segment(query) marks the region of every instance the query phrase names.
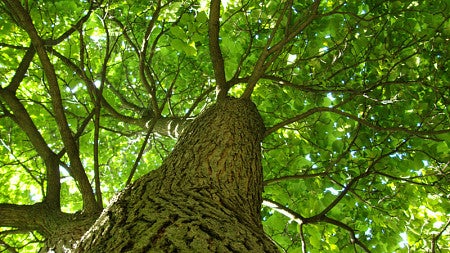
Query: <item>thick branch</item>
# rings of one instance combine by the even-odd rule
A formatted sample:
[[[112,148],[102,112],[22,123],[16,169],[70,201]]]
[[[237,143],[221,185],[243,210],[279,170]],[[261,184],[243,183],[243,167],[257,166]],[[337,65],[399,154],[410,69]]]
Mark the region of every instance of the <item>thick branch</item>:
[[[219,21],[220,17],[220,0],[212,0],[210,5],[209,26],[209,32],[208,30],[209,38],[210,54],[215,76],[218,94],[218,98],[222,98],[226,96],[229,88],[227,86],[225,74],[224,60],[221,51],[219,43],[219,39],[220,23]]]
[[[64,213],[53,209],[45,203],[36,203],[38,204],[30,205],[0,204],[0,227],[6,227],[17,228],[16,233],[27,233],[31,231],[36,231],[46,238],[45,247],[39,252],[67,252],[73,245],[87,230],[97,218],[96,214],[86,215],[82,213],[70,214]]]
[[[45,234],[44,221],[43,223],[44,212],[43,205],[40,203],[33,205],[26,205],[4,204],[0,204],[0,227],[13,227],[18,228],[25,231],[38,231],[43,234]]]
[[[71,163],[70,171],[72,175],[79,184],[82,195],[85,210],[88,212],[96,212],[97,207],[92,188],[85,172],[79,156],[79,152],[78,147],[70,129],[65,114],[59,87],[54,67],[51,62],[45,50],[44,42],[38,34],[36,29],[32,23],[32,19],[20,3],[20,2],[12,0],[5,0],[5,2],[20,25],[27,32],[38,55],[48,82],[51,99],[55,117],[62,139]]]
[[[23,105],[14,93],[15,91],[0,89],[0,96],[9,106],[13,113],[11,117],[16,123],[26,134],[38,154],[43,160],[46,166],[47,178],[47,186],[45,200],[46,202],[59,210],[60,206],[60,186],[59,163],[59,157],[50,149]]]
[[[33,46],[30,46],[27,51],[22,60],[20,64],[16,70],[14,75],[10,83],[6,88],[8,90],[12,92],[15,92],[24,78],[26,73],[35,54],[35,50]]]

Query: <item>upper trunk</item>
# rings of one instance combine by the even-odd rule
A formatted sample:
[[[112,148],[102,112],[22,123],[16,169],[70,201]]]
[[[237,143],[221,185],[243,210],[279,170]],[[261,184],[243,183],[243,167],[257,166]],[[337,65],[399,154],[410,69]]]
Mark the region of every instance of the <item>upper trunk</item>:
[[[277,248],[264,234],[260,219],[260,213],[262,186],[262,172],[260,150],[260,143],[264,130],[264,124],[254,104],[248,100],[226,98],[214,105],[199,116],[183,133],[174,149],[160,168],[137,180],[133,185],[117,196],[116,200],[108,207],[90,230],[85,235],[79,245],[78,252],[136,252],[157,251],[170,252],[174,251],[195,252],[249,252],[277,252]]]

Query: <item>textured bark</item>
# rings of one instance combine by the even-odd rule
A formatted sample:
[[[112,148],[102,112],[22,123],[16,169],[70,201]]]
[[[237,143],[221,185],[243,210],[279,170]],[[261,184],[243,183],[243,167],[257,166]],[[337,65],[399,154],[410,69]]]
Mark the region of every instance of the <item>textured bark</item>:
[[[159,169],[151,172],[120,193],[108,208],[102,214],[95,224],[83,237],[76,252],[278,252],[277,248],[264,233],[260,220],[260,213],[262,186],[262,173],[260,151],[260,143],[264,130],[264,125],[256,108],[251,101],[227,98],[218,102],[199,116],[183,133],[173,151]]]
[[[23,232],[28,231],[36,231],[46,238],[44,247],[39,252],[50,252],[59,253],[68,252],[82,236],[92,225],[98,216],[92,213],[86,214],[80,213],[70,214],[61,212],[59,209],[55,209],[54,205],[45,203],[39,203],[32,205],[27,205],[3,204],[0,204],[0,227],[13,227]]]
[[[98,216],[92,213],[86,214],[82,213],[68,214],[60,212],[56,212],[51,217],[47,216],[45,220],[49,222],[48,229],[45,234],[43,234],[46,238],[45,244],[43,248],[41,248],[39,252],[44,253],[48,252],[57,253],[64,253],[71,252],[75,245],[80,239],[83,235],[92,225],[95,221]]]

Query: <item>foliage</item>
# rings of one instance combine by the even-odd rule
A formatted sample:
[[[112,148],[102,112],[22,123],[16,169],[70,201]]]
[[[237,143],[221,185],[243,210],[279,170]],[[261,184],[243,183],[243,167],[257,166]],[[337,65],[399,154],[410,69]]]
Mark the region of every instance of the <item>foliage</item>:
[[[450,6],[448,1],[284,1],[222,1],[219,38],[227,83],[233,96],[244,96],[248,89],[268,128],[263,144],[265,187],[262,219],[267,233],[287,252],[407,252],[450,252],[450,151],[450,52]],[[209,1],[135,1],[131,4],[115,1],[30,0],[22,2],[43,41],[57,78],[68,128],[75,137],[80,160],[93,188],[106,202],[130,180],[158,167],[176,141],[158,128],[157,120],[187,120],[215,101],[215,75],[208,34]],[[60,159],[62,210],[68,212],[80,211],[83,205],[79,183],[69,171],[73,160],[67,153],[54,103],[55,98],[42,61],[30,48],[32,39],[5,2],[0,5],[0,72],[2,76],[0,98],[0,203],[32,204],[43,200],[46,195],[47,173],[45,162],[29,134],[20,123],[21,117],[8,98],[12,96],[19,100],[47,145]],[[0,245],[6,250],[12,247],[33,251],[28,244],[42,240],[38,234],[18,235],[7,227],[0,230]],[[7,93],[30,52],[32,58],[23,78],[13,94]]]

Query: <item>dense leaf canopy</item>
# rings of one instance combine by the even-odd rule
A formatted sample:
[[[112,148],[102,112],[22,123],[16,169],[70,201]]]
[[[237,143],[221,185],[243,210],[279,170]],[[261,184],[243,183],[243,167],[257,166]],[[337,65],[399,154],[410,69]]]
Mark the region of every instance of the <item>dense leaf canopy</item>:
[[[228,95],[250,97],[259,109],[267,128],[263,144],[264,187],[262,217],[265,230],[281,248],[289,252],[449,252],[450,234],[450,4],[447,0],[401,1],[366,0],[362,1],[292,1],[230,0],[221,2],[219,26],[211,21],[209,1],[135,1],[129,5],[121,1],[27,0],[19,2],[4,0],[0,5],[0,203],[33,204],[48,199],[60,199],[63,212],[76,212],[94,202],[104,206],[113,195],[131,181],[159,166],[175,143],[176,131],[216,99],[216,87],[230,87]],[[37,233],[3,227],[0,231],[0,250],[35,251],[43,238]],[[52,166],[50,157],[56,158],[58,166]]]

